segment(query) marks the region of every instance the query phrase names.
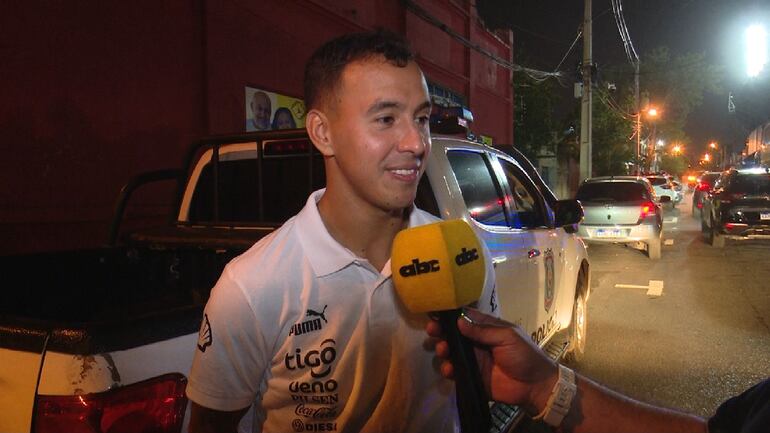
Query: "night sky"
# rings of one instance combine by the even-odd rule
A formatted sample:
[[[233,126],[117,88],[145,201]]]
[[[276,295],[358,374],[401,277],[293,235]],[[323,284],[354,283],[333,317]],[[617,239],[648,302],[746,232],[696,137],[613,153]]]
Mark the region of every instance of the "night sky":
[[[659,46],[668,46],[673,55],[690,52],[706,52],[707,62],[725,66],[724,94],[706,94],[703,103],[689,118],[686,133],[693,140],[688,149],[690,154],[700,153],[711,139],[730,144],[738,151],[749,132],[763,122],[770,121],[770,73],[766,73],[751,82],[746,74],[743,47],[743,32],[750,23],[763,23],[770,32],[770,0],[626,0],[621,2],[628,31],[636,51],[644,63],[645,53]],[[530,1],[515,0],[503,2],[496,16],[511,23],[515,40],[514,61],[522,65],[549,71],[553,70],[572,44],[583,18],[583,1],[550,0]],[[610,0],[593,0],[593,58],[600,67],[617,67],[628,63],[612,12]],[[582,57],[582,40],[579,40],[559,70],[572,70]],[[560,110],[567,111],[570,104],[577,103],[572,97],[572,86],[562,91]],[[728,91],[733,91],[738,115],[727,113]]]

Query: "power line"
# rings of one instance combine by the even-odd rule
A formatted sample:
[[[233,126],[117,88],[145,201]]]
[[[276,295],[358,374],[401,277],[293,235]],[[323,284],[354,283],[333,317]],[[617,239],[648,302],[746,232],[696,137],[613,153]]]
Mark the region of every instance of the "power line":
[[[621,0],[611,0],[612,8],[618,30],[628,59],[633,67],[639,60],[639,57],[634,48],[624,19]]]
[[[498,56],[466,38],[452,29],[447,25],[411,0],[403,0],[404,5],[413,13],[425,21],[446,33],[465,46],[478,52],[500,66],[515,72],[523,72],[537,82],[543,81],[549,78],[558,78],[564,75],[560,72],[548,72],[522,66],[511,62]]]
[[[607,107],[618,115],[625,120],[632,120],[635,118],[635,114],[629,113],[624,110],[621,106],[610,97],[602,92],[595,92],[599,98]]]
[[[582,35],[583,34],[582,29],[580,29],[575,39],[572,43],[568,50],[563,57],[559,63],[554,69],[554,71],[558,71],[561,66],[565,60],[571,52],[575,45]]]
[[[568,43],[563,40],[558,40],[541,34],[521,27],[515,24],[508,24],[512,28],[539,38],[545,40],[562,45],[566,45]]]

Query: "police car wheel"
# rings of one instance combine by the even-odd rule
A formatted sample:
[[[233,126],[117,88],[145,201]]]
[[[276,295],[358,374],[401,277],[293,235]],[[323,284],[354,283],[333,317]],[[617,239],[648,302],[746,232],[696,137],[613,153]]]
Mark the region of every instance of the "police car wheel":
[[[569,345],[564,357],[564,361],[570,363],[574,363],[579,361],[584,357],[585,351],[587,324],[587,304],[584,290],[583,289],[583,274],[582,270],[578,277],[578,286],[576,289],[576,299],[573,309],[572,320],[569,330]]]

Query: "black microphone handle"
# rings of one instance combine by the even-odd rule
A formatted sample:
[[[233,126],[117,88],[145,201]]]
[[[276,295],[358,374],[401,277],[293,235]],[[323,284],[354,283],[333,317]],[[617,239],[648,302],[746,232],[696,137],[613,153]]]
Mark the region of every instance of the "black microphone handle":
[[[456,387],[456,397],[461,428],[462,433],[489,433],[491,426],[491,418],[489,408],[489,399],[484,387],[472,342],[460,333],[457,324],[457,320],[460,316],[461,310],[457,309],[438,312],[439,321],[450,350],[450,357],[452,362]]]

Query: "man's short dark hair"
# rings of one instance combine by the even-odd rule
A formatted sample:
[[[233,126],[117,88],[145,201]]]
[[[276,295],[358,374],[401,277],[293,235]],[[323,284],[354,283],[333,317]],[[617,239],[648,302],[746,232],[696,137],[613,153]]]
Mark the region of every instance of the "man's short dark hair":
[[[304,78],[304,93],[307,110],[317,107],[339,84],[342,72],[348,64],[378,56],[382,56],[393,65],[400,67],[404,67],[414,59],[414,55],[408,43],[404,37],[388,30],[378,29],[370,32],[347,34],[336,38],[322,45],[311,57],[306,64]]]

